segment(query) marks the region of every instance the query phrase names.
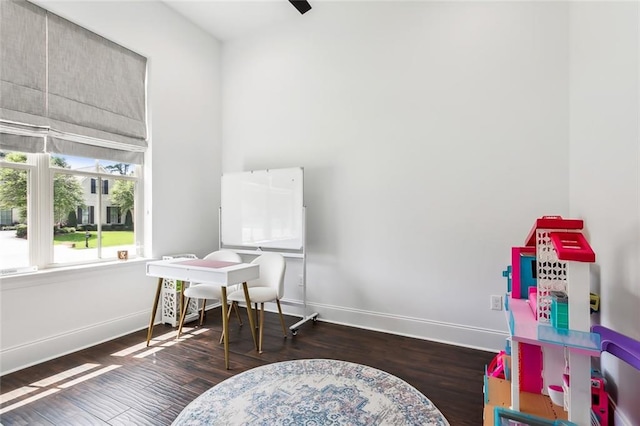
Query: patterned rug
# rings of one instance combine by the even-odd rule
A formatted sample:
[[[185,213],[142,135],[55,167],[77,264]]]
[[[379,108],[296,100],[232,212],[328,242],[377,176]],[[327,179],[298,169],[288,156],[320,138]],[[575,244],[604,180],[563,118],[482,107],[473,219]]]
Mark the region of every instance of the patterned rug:
[[[404,381],[386,372],[359,364],[327,359],[308,359],[274,363],[252,369],[229,378],[205,392],[189,404],[174,421],[173,425],[315,425],[450,425],[442,413],[419,391]]]

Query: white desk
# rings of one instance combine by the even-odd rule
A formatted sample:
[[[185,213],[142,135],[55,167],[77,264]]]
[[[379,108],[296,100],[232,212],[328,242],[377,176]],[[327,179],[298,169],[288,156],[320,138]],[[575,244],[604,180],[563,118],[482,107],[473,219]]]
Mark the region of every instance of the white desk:
[[[162,287],[162,279],[169,278],[177,280],[220,285],[222,298],[222,318],[224,338],[225,364],[226,369],[229,369],[229,336],[227,312],[228,308],[227,299],[227,286],[239,283],[243,284],[250,325],[255,347],[258,348],[255,332],[255,325],[246,282],[259,277],[259,264],[233,264],[229,262],[207,261],[208,260],[176,258],[176,259],[163,260],[148,262],[146,266],[146,272],[148,276],[158,277],[158,284],[147,335],[147,347],[151,338],[156,313]]]

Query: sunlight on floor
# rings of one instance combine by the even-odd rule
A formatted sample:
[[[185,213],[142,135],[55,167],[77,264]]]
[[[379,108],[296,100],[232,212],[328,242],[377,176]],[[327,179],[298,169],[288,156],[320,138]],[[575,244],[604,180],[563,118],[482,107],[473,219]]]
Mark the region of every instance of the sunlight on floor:
[[[172,331],[159,336],[154,337],[149,343],[149,347],[157,346],[153,348],[148,348],[145,342],[140,343],[112,354],[112,356],[121,357],[130,355],[143,350],[144,351],[133,356],[135,358],[144,358],[158,352],[164,348],[168,347],[197,335],[205,332],[209,330],[208,328],[197,328],[184,327],[180,338],[176,338],[176,331]]]
[[[42,391],[42,392],[8,406],[0,409],[0,414],[2,414],[40,399],[46,397],[59,391],[117,368],[121,365],[113,365],[88,373],[50,389],[43,389],[46,387],[94,369],[100,366],[100,364],[87,363],[54,375],[10,392],[0,395],[0,403],[4,403],[36,391]]]
[[[53,388],[36,395],[6,407],[0,409],[0,414],[3,414],[12,410],[28,404],[35,401],[60,391],[61,389]]]
[[[99,366],[98,364],[87,363],[58,374],[49,377],[44,379],[37,382],[32,383],[31,386],[45,387],[53,384],[57,382],[71,377],[84,372],[95,368]]]
[[[121,367],[115,364],[96,369],[102,365],[93,363],[86,363],[22,387],[6,393],[0,394],[0,405],[32,393],[39,392],[34,395],[0,409],[0,414],[5,413],[51,395],[80,383]],[[133,358],[144,358],[165,348],[208,331],[208,328],[183,328],[183,333],[180,338],[176,340],[176,330],[153,338],[148,345],[156,347],[150,348],[143,342],[110,355],[117,357],[124,357],[139,352]],[[52,388],[45,388],[60,382],[64,382]]]
[[[74,385],[90,379],[115,369],[121,367],[120,365],[110,365],[94,372],[88,374],[66,383],[62,384],[57,387],[64,389],[70,387]]]

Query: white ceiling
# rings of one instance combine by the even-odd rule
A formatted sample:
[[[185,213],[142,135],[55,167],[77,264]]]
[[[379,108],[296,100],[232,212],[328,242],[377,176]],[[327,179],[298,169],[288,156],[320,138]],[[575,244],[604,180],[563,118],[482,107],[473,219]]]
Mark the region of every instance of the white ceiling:
[[[207,32],[222,41],[227,41],[284,21],[294,19],[299,19],[303,17],[288,0],[163,0],[167,5]],[[313,5],[313,0],[309,2]],[[312,13],[312,10],[306,13]]]

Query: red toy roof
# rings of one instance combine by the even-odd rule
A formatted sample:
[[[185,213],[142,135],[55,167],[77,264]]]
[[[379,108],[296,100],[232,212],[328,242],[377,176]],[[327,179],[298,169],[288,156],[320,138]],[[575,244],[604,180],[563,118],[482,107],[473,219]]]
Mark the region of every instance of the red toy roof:
[[[560,260],[571,261],[576,261],[592,263],[595,262],[595,254],[583,234],[579,232],[549,232],[549,237]]]
[[[544,216],[537,219],[530,231],[525,241],[525,246],[536,246],[536,230],[539,229],[568,230],[581,230],[583,227],[583,220],[579,219],[565,219],[560,216]]]

